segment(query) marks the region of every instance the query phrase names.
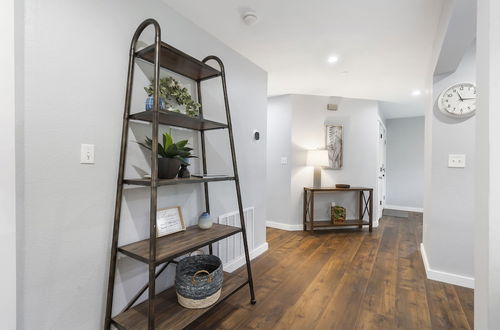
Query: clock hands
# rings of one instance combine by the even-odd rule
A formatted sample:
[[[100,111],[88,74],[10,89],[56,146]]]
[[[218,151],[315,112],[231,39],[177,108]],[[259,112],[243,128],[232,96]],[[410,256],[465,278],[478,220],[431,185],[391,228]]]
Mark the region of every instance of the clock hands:
[[[469,98],[465,98],[461,96],[460,92],[457,91],[458,97],[459,95],[460,101],[464,102],[462,101],[467,100],[472,100],[476,99],[475,97]]]

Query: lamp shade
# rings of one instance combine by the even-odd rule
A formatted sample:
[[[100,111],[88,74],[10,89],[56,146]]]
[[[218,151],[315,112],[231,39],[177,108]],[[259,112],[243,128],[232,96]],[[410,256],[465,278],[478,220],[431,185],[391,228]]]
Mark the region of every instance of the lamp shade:
[[[329,166],[328,151],[329,150],[309,150],[307,154],[307,165],[310,166],[315,166],[319,167],[324,166]]]

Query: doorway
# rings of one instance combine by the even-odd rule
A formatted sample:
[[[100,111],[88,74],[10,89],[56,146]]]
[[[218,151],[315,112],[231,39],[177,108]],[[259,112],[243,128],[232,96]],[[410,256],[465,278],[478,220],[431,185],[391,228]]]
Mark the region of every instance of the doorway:
[[[386,142],[386,128],[382,121],[379,120],[379,127],[378,150],[378,204],[378,218],[381,219],[385,205],[386,197]]]

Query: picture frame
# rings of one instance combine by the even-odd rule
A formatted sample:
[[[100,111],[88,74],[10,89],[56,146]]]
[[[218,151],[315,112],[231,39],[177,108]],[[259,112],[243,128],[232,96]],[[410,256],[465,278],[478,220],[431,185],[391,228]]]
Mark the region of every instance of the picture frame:
[[[343,150],[344,152],[343,144],[344,140],[343,125],[326,125],[325,130],[325,144],[328,151],[329,165],[328,169],[338,170],[342,169],[343,165]]]
[[[163,208],[157,210],[156,225],[156,237],[160,237],[187,230],[185,224],[180,206],[174,206],[176,207]]]

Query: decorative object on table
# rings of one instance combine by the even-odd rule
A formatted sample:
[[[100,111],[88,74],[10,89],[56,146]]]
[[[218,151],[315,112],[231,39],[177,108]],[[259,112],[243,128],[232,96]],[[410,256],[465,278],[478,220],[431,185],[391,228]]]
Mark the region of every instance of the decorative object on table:
[[[337,205],[331,208],[332,211],[331,216],[332,223],[336,224],[337,223],[344,223],[346,219],[346,208],[341,206],[337,206]]]
[[[191,117],[198,117],[201,105],[197,102],[194,101],[186,88],[181,86],[179,82],[172,77],[160,78],[160,99],[163,98],[165,105],[165,109],[163,109],[160,101],[160,109],[181,113]],[[154,88],[152,83],[149,86],[144,88],[148,95],[148,99],[154,95]],[[183,107],[184,111],[176,107],[175,102],[179,106]],[[146,110],[150,110],[153,108],[148,109],[148,101],[146,101]]]
[[[208,212],[204,212],[199,216],[198,223],[199,228],[204,229],[208,229],[212,227],[213,223],[212,219],[209,213]]]
[[[198,255],[186,257],[180,260],[176,269],[175,286],[177,295],[178,303],[185,308],[194,309],[206,308],[214,304],[219,299],[223,282],[223,276],[222,261],[217,256],[211,255]]]
[[[476,113],[476,99],[477,95],[476,91],[476,87],[474,83],[464,82],[455,84],[443,91],[439,96],[437,105],[440,111],[448,117],[459,118],[466,118],[472,116]]]
[[[150,97],[149,95],[145,102],[145,110],[148,111],[152,110],[154,106],[154,97],[152,94]],[[159,97],[159,104],[160,110],[165,111],[167,111],[167,103],[164,97]]]
[[[343,125],[326,125],[326,149],[328,150],[329,166],[330,169],[341,169],[343,165]]]
[[[172,179],[176,177],[182,164],[190,165],[186,162],[188,158],[197,158],[191,154],[192,148],[185,146],[188,144],[188,140],[182,140],[174,143],[171,133],[163,133],[163,145],[158,142],[158,177],[161,179]],[[152,139],[146,136],[145,142],[138,144],[150,150],[152,149]]]
[[[157,218],[156,222],[157,226],[157,237],[163,236],[186,230],[186,228],[182,214],[181,208],[178,206],[175,207],[165,208],[157,210]]]
[[[335,184],[335,186],[336,188],[347,189],[351,187],[349,184]]]
[[[314,166],[313,187],[320,188],[321,186],[321,167],[325,167],[329,165],[328,156],[328,150],[309,150],[307,153],[307,166]]]
[[[189,164],[190,165],[187,160],[188,159],[185,159],[185,163],[181,163],[181,167],[178,173],[178,178],[189,178],[191,177],[190,173],[188,169]]]

